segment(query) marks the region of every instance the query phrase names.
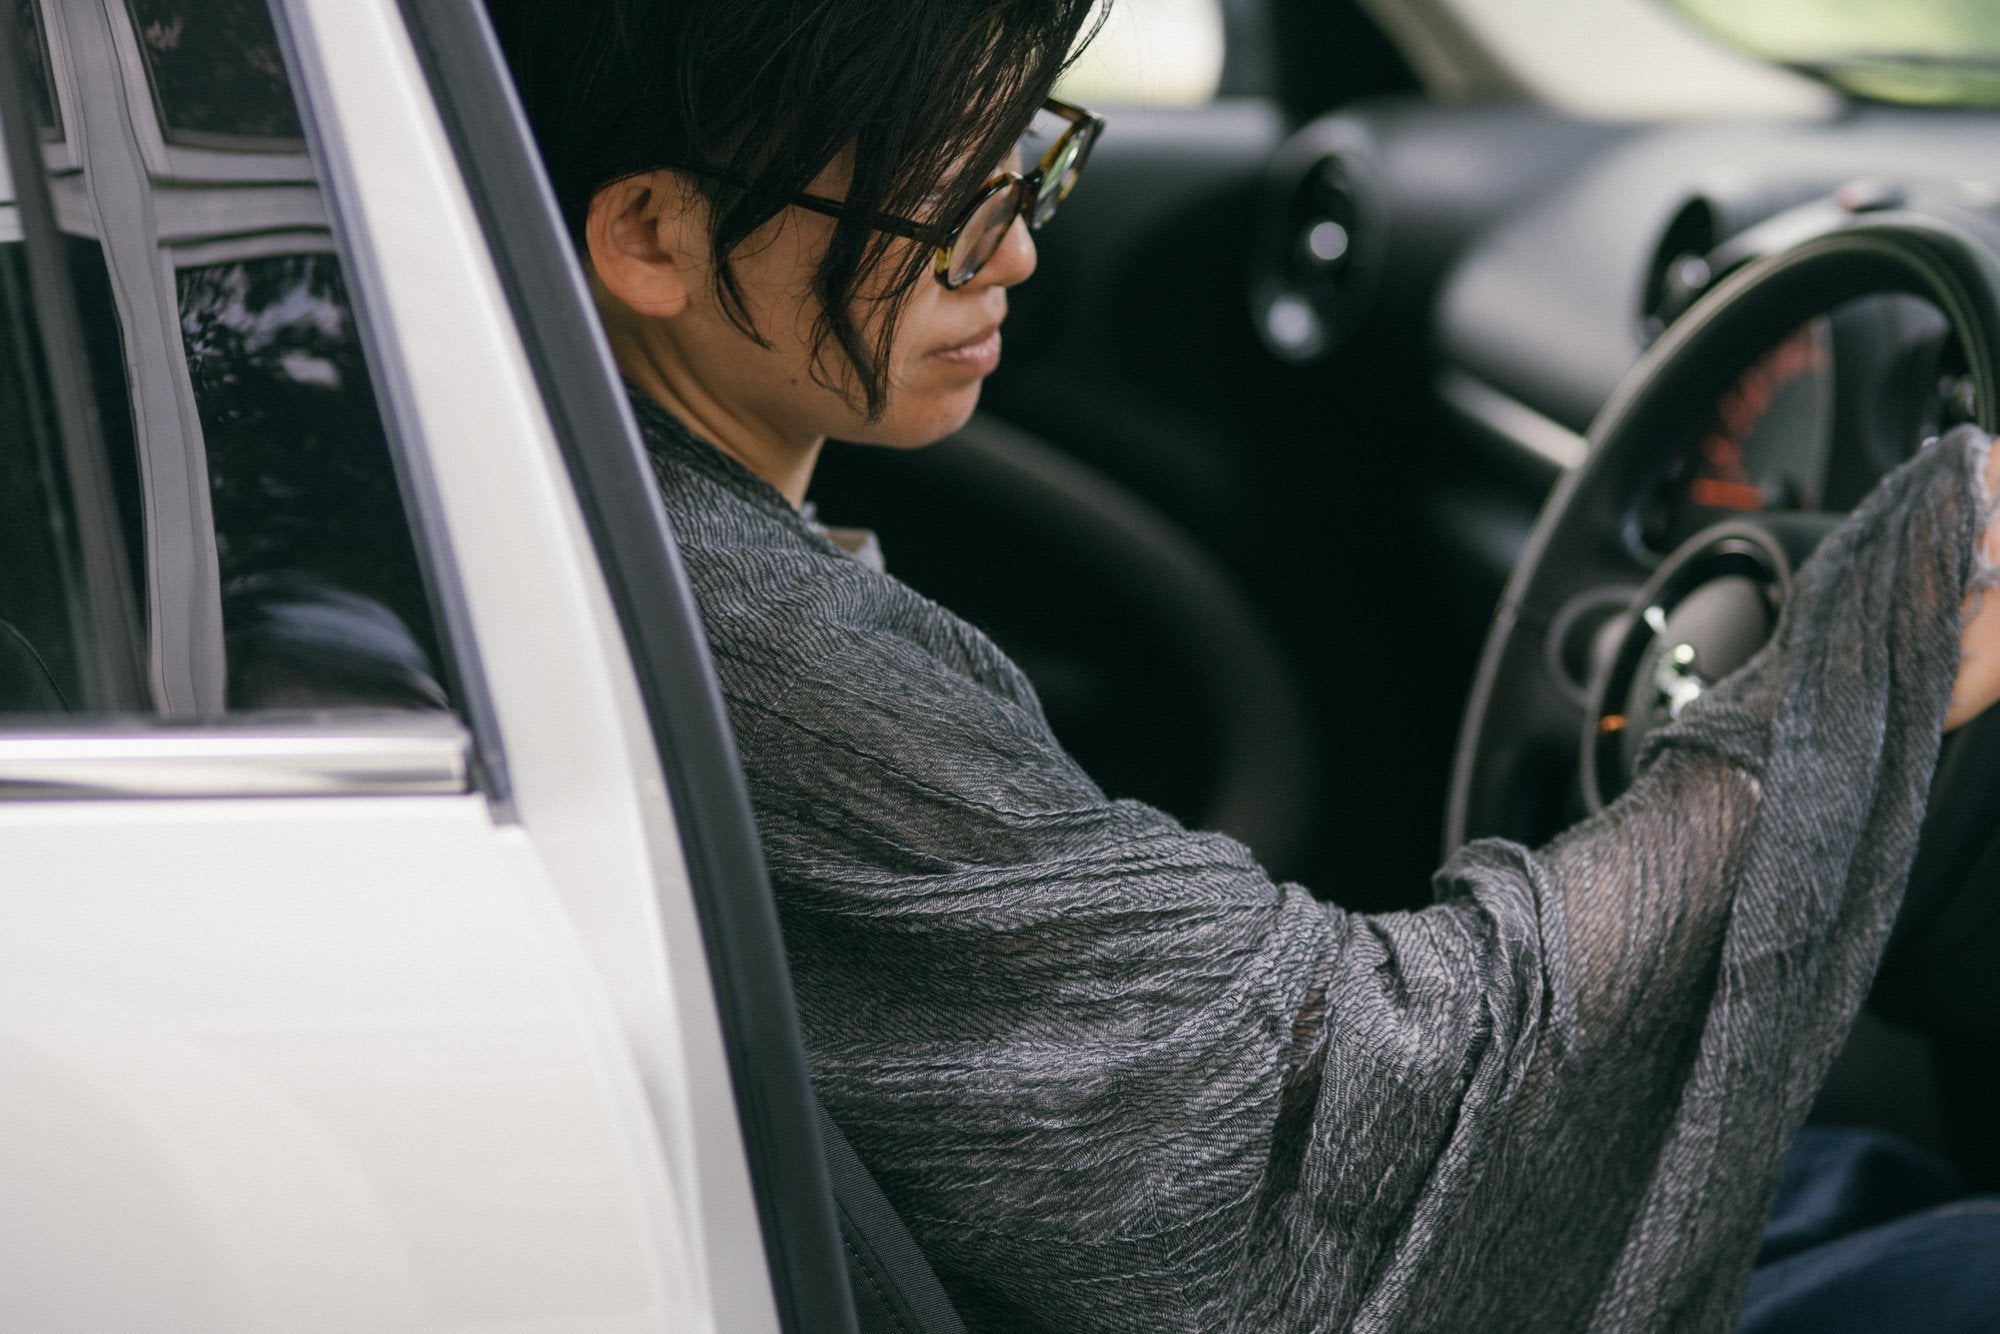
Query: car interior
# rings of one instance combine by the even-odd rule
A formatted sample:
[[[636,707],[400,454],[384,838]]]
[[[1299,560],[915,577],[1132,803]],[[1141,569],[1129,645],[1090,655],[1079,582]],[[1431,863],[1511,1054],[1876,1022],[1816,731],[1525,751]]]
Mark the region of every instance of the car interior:
[[[876,531],[891,571],[988,632],[1033,679],[1056,731],[1103,787],[1244,840],[1273,873],[1358,912],[1420,908],[1442,858],[1476,837],[1542,841],[1617,797],[1648,734],[1762,644],[1798,564],[1878,478],[1955,424],[2000,428],[2000,138],[1978,92],[1852,81],[1847,66],[1737,54],[1665,0],[1597,0],[1564,47],[1496,0],[1119,0],[1163,62],[1201,32],[1206,82],[1166,94],[1080,66],[1062,92],[1108,119],[1082,183],[1038,241],[1038,274],[1012,293],[1004,360],[970,426],[924,451],[831,445],[809,497],[822,521]],[[109,4],[157,58],[130,85],[195,112],[161,141],[131,146],[156,177],[243,195],[190,220],[144,300],[181,339],[170,365],[119,367],[119,317],[135,300],[92,233],[75,167],[52,167],[51,219],[61,225],[102,428],[131,469],[65,485],[92,491],[115,614],[141,640],[175,598],[213,604],[214,620],[151,664],[170,711],[446,710],[465,693],[447,666],[335,254],[271,39],[258,48],[271,82],[232,89],[229,134],[200,122],[200,48],[156,40],[174,5]],[[1886,1126],[1946,1155],[1976,1186],[1997,1188],[2000,886],[2000,722],[1986,718],[1947,743],[1905,913],[1871,1004],[1814,1115]],[[839,1131],[819,1117],[863,1328],[951,1329],[950,1305]],[[83,609],[10,599],[0,585],[0,714],[58,714],[138,687],[93,679],[63,646]],[[41,513],[58,459],[8,450],[0,470],[0,570],[55,568]],[[567,288],[511,254],[545,244],[534,224],[489,226],[518,307],[549,311],[531,358],[581,355]],[[1725,91],[1619,104],[1568,80],[1616,54],[1670,83],[1717,63]],[[723,1000],[742,1032],[776,1033],[771,1078],[803,1078],[785,992],[746,986]],[[157,459],[206,449],[200,540],[161,529]],[[475,6],[405,2],[433,76],[482,42]],[[46,157],[64,146],[42,4],[21,0],[28,64]],[[497,81],[444,107],[461,148],[510,113]],[[532,168],[516,141],[469,188],[491,218]],[[125,436],[169,375],[192,384],[172,435]],[[592,524],[646,526],[615,475],[582,483]],[[720,733],[662,743],[670,766],[727,766]],[[760,879],[719,836],[689,855],[727,885]],[[0,226],[0,293],[30,290],[20,237]],[[621,432],[606,398],[567,422],[578,436]],[[649,577],[611,571],[628,627]],[[692,647],[659,647],[664,674],[701,677]],[[332,514],[386,515],[380,532],[357,533]],[[209,568],[162,554],[207,546]],[[0,369],[0,402],[30,396]]]

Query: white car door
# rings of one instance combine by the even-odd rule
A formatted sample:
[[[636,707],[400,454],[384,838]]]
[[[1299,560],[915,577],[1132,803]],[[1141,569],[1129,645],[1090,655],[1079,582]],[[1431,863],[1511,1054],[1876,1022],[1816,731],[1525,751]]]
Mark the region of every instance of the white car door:
[[[271,16],[261,0],[23,0],[0,25],[0,256],[0,1088],[0,1326],[9,1329],[778,1329],[778,1316],[708,963],[660,763],[621,627],[501,287],[394,3],[292,3]]]

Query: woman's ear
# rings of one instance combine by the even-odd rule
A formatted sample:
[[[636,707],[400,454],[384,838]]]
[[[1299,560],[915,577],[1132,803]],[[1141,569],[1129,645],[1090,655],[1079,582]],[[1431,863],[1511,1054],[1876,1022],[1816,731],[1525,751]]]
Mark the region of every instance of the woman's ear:
[[[616,180],[600,189],[592,199],[585,220],[585,243],[592,269],[605,290],[638,315],[672,319],[689,305],[697,227],[695,196],[666,170]]]

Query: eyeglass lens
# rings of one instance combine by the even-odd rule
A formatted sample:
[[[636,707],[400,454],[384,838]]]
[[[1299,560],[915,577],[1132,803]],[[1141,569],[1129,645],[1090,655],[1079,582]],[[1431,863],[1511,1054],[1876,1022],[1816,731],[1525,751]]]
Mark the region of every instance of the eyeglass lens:
[[[1041,185],[1033,207],[1032,223],[1036,228],[1045,223],[1068,195],[1076,182],[1080,162],[1087,135],[1080,129],[1062,141]]]
[[[970,280],[998,249],[1020,211],[1021,184],[1012,182],[995,190],[979,203],[956,239],[948,262],[951,284],[957,285]]]
[[[998,249],[1017,215],[1027,212],[1031,228],[1038,229],[1046,223],[1073,189],[1089,136],[1086,127],[1064,124],[1034,198],[1023,206],[1020,183],[998,188],[980,202],[959,232],[948,260],[949,282],[955,286],[970,280]],[[1047,153],[1050,136],[1032,131],[1022,141],[1023,160],[1041,161],[1028,156],[1036,147]]]

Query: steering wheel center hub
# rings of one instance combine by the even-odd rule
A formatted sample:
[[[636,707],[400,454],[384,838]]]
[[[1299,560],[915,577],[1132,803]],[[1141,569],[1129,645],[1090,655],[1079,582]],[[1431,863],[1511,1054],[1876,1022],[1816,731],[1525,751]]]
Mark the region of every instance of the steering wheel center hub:
[[[1671,555],[1640,594],[1613,641],[1615,646],[1593,677],[1581,743],[1585,798],[1593,810],[1601,809],[1629,785],[1648,737],[1677,718],[1713,685],[1746,663],[1772,634],[1790,582],[1790,564],[1784,552],[1762,530],[1746,525],[1725,524],[1704,531]]]

